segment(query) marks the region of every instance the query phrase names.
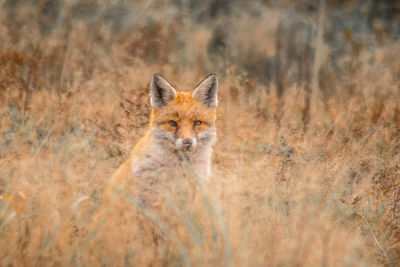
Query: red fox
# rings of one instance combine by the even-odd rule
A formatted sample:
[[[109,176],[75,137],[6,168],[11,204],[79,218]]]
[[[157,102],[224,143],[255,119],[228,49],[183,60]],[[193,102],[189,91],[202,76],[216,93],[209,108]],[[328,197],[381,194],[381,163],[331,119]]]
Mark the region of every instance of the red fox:
[[[146,204],[152,200],[147,196],[143,196],[146,189],[138,189],[137,183],[156,187],[160,184],[168,184],[168,188],[174,190],[177,185],[187,187],[194,184],[190,175],[194,175],[201,180],[207,180],[210,175],[210,164],[213,144],[216,138],[216,131],[215,127],[218,85],[218,80],[215,74],[208,75],[194,90],[183,92],[175,90],[166,79],[159,74],[154,74],[150,86],[150,101],[152,109],[148,130],[142,138],[135,145],[128,160],[115,172],[111,180],[111,185],[105,194],[105,203],[109,203],[110,197],[114,196],[116,187],[121,187],[135,197],[144,197]]]

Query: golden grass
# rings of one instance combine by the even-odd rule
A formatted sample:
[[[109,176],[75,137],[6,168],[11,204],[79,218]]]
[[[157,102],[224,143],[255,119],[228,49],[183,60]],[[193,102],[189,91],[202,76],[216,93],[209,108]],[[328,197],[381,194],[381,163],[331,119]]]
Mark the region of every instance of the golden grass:
[[[179,202],[173,191],[159,192],[163,204],[156,210],[143,207],[136,197],[123,190],[119,191],[120,200],[114,203],[101,223],[93,225],[94,214],[101,206],[101,195],[111,174],[126,158],[135,141],[144,132],[149,113],[147,86],[154,72],[162,72],[178,85],[192,87],[204,74],[201,66],[192,70],[177,69],[169,64],[149,65],[125,55],[122,45],[104,52],[102,45],[94,46],[90,56],[85,53],[84,29],[78,23],[69,34],[68,48],[64,48],[65,35],[58,33],[39,43],[32,32],[22,32],[19,36],[38,45],[31,51],[21,42],[13,40],[10,28],[3,25],[0,31],[7,32],[0,57],[0,191],[0,266],[83,265],[115,265],[274,266],[394,266],[400,262],[400,87],[399,43],[388,43],[376,48],[374,53],[364,50],[355,62],[344,57],[341,64],[349,69],[337,82],[337,89],[331,96],[316,98],[318,110],[312,110],[308,127],[304,127],[305,91],[301,85],[290,86],[279,98],[273,84],[267,86],[250,80],[246,81],[235,71],[228,69],[226,75],[221,74],[218,114],[218,138],[213,159],[213,174],[209,183],[197,182],[197,197],[194,206]],[[200,39],[208,34],[204,28],[196,28],[193,34]],[[158,60],[171,62],[162,55]],[[107,41],[95,39],[95,44]]]

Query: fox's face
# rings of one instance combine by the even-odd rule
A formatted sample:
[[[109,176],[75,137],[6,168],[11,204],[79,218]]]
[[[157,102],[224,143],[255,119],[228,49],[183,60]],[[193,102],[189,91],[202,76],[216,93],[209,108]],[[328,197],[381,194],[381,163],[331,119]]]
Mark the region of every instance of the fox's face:
[[[153,127],[153,139],[158,145],[162,145],[176,151],[191,153],[203,146],[211,145],[214,141],[215,137],[215,123],[217,100],[218,83],[217,76],[213,74],[206,77],[193,91],[183,92],[176,91],[160,74],[154,74],[151,84],[151,98],[152,112],[151,123]]]

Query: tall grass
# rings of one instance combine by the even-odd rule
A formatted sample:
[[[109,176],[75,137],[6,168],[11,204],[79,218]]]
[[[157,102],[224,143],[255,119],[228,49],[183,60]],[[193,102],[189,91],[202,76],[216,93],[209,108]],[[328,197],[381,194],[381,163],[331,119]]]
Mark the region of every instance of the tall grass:
[[[74,2],[42,1],[29,3],[2,1],[0,36],[0,265],[11,265],[107,265],[302,266],[396,266],[400,261],[400,87],[399,43],[394,39],[359,41],[357,32],[345,31],[340,54],[323,36],[332,32],[329,9],[334,4],[326,3],[325,23],[315,33],[317,19],[293,10],[291,0],[282,7],[253,3],[248,6],[236,2],[225,9],[215,6],[164,2],[127,4],[111,1],[100,3],[93,1]],[[102,194],[112,173],[127,157],[135,142],[145,132],[150,110],[147,85],[153,73],[161,72],[183,90],[193,87],[206,72],[218,72],[221,81],[217,122],[218,138],[213,154],[212,178],[206,183],[192,173],[196,194],[194,202],[187,200],[189,188],[146,188],[160,200],[156,207],[144,207],[138,196],[128,189],[120,190],[101,222],[93,224],[96,212],[102,207]],[[309,104],[316,104],[317,109],[308,114]],[[320,96],[310,98],[310,87]],[[210,6],[212,21],[206,16]],[[318,35],[317,52],[313,45]]]

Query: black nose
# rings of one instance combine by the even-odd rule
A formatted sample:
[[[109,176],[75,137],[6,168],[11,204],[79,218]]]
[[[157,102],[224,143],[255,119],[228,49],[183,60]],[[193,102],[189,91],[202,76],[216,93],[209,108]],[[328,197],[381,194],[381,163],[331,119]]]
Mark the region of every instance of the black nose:
[[[183,146],[187,149],[189,149],[192,145],[193,143],[191,139],[184,139],[182,142]]]

